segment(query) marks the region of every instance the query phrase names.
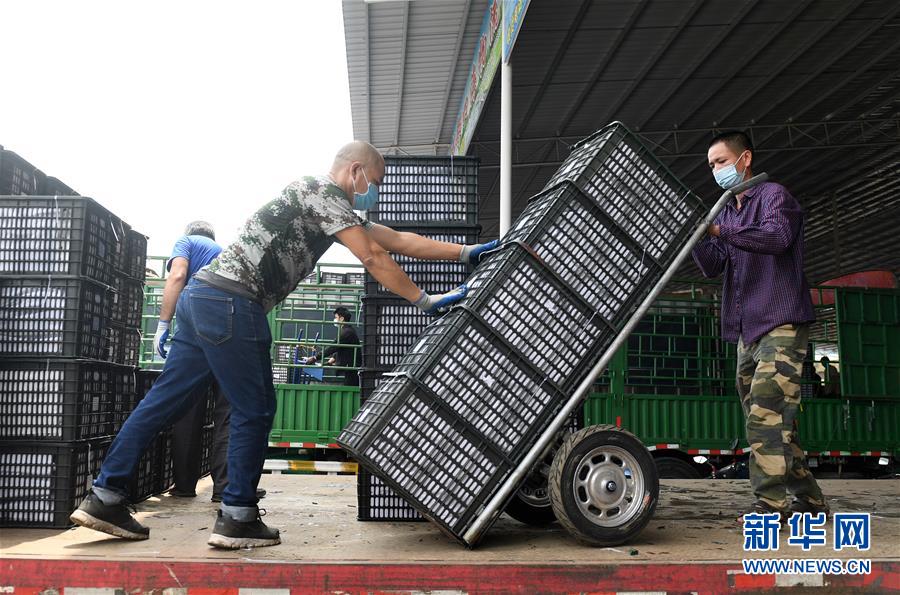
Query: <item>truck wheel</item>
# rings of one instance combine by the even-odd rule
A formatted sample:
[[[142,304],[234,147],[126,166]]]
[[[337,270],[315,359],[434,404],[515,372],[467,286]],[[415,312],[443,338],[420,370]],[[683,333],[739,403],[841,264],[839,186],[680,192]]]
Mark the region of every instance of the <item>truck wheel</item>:
[[[633,434],[613,426],[601,425],[586,428],[568,437],[554,457],[549,476],[550,498],[555,517],[577,541],[590,546],[615,546],[626,542],[636,536],[647,524],[655,511],[659,494],[659,484],[655,465],[649,452]]]
[[[547,526],[556,520],[550,500],[546,474],[534,471],[510,500],[506,507],[505,512],[518,521],[525,524],[535,526]]]
[[[658,477],[660,479],[699,479],[701,476],[697,469],[685,461],[675,457],[659,457],[654,459]]]

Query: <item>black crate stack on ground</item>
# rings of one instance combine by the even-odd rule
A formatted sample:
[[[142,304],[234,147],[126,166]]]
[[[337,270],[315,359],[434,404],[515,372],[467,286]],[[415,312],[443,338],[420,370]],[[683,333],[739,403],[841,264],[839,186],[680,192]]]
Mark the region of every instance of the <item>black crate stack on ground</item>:
[[[469,279],[470,293],[457,307],[427,328],[394,368],[392,377],[384,378],[337,440],[372,472],[455,539],[473,546],[484,531],[466,535],[504,483],[521,465],[530,450],[663,275],[706,213],[700,200],[678,180],[623,126],[616,122],[577,145],[543,192],[532,198],[503,241],[500,250],[489,256]]]
[[[450,157],[390,157],[385,157],[385,175],[376,207],[368,213],[368,219],[401,232],[412,232],[435,240],[457,244],[476,244],[479,240],[477,171],[478,159]],[[363,369],[361,373],[361,401],[365,402],[385,378],[384,374],[395,366],[433,319],[404,299],[392,294],[366,272],[361,324],[363,332]],[[388,521],[422,520],[421,515],[377,477],[361,470],[358,479],[358,516],[359,520]],[[432,294],[450,291],[466,281],[473,270],[468,264],[451,261],[425,261],[401,255],[392,255],[399,265],[419,288]]]
[[[113,437],[138,401],[137,369],[146,239],[105,208],[89,198],[80,197],[58,180],[34,174],[39,186],[26,188],[28,164],[7,150],[2,152],[2,189],[6,195],[0,197],[0,452],[0,483],[11,489],[0,500],[0,526],[68,526],[68,516],[87,490]],[[51,196],[23,196],[28,191],[53,191]]]

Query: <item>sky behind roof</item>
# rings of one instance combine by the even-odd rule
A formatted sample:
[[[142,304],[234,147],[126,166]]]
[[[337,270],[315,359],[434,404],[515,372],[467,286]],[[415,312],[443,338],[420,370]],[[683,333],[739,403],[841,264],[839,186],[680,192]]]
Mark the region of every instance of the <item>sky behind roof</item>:
[[[201,0],[140,3],[89,0],[84,2],[33,0],[3,3],[4,88],[0,95],[0,145],[19,154],[46,174],[58,178],[85,196],[90,196],[149,237],[149,253],[166,255],[188,221],[204,218],[215,226],[220,243],[228,244],[247,217],[299,176],[326,173],[336,149],[353,138],[341,6],[339,1],[268,0],[255,3]],[[349,253],[341,247],[328,253],[322,261],[346,261]]]

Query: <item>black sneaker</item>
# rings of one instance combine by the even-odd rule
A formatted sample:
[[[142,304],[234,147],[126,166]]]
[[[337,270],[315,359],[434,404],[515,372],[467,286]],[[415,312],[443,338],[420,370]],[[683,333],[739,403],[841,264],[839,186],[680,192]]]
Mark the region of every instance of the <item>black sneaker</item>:
[[[758,500],[752,504],[750,508],[738,516],[737,523],[743,526],[745,516],[751,514],[771,514],[776,513],[780,514],[779,522],[783,529],[787,521],[788,515],[785,511],[781,511],[773,507],[764,501]]]
[[[196,492],[192,490],[181,490],[177,488],[172,488],[168,493],[169,495],[180,498],[192,498],[197,496]]]
[[[256,491],[256,495],[257,499],[261,499],[265,497],[268,492],[264,489],[258,488]],[[214,493],[211,497],[211,502],[215,502],[217,503],[222,502],[222,494]]]
[[[820,506],[812,503],[804,499],[795,499],[790,506],[790,514],[801,513],[799,514],[808,513],[815,515],[821,513],[825,513],[826,517],[831,517],[831,512],[829,507],[826,503]]]
[[[105,505],[93,492],[89,492],[78,508],[70,516],[70,520],[77,525],[115,536],[131,540],[145,540],[149,538],[149,528],[142,525],[131,516],[137,511],[133,506],[123,503],[112,505]]]
[[[212,533],[208,541],[209,546],[225,549],[235,549],[261,547],[277,545],[281,543],[279,530],[270,528],[262,522],[261,517],[265,514],[265,510],[259,510],[255,520],[246,522],[239,522],[224,514],[220,510]]]

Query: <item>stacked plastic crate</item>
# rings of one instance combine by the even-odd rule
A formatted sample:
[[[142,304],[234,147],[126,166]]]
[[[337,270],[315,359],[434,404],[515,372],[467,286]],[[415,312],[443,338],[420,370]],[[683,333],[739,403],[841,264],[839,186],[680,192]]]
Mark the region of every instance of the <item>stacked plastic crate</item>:
[[[519,485],[530,450],[552,436],[553,421],[611,346],[645,297],[649,296],[706,213],[700,201],[679,181],[621,124],[612,124],[578,145],[540,194],[536,194],[505,237],[501,249],[487,258],[469,280],[470,292],[462,304],[427,328],[394,368],[395,376],[384,379],[337,441],[448,534],[472,547],[504,508],[497,505],[501,493],[508,498],[510,484]]]
[[[62,196],[0,196],[0,413],[0,483],[5,491],[0,503],[0,526],[66,526],[69,514],[86,492],[110,441],[136,402],[137,327],[141,311],[143,266],[147,240],[106,209],[89,198]]]
[[[479,240],[477,175],[479,162],[473,158],[445,157],[385,157],[385,177],[379,191],[379,200],[375,208],[368,212],[368,219],[401,232],[413,232],[435,240],[460,244],[474,244]],[[361,402],[365,403],[385,378],[385,373],[393,369],[433,319],[405,300],[392,294],[370,275],[366,273],[363,303],[363,369],[361,373]],[[361,468],[358,477],[358,519],[363,520],[421,520],[421,516],[402,498],[398,496],[380,479]],[[457,262],[425,261],[395,254],[394,258],[415,284],[427,293],[443,293],[463,284],[472,272],[470,265]]]

